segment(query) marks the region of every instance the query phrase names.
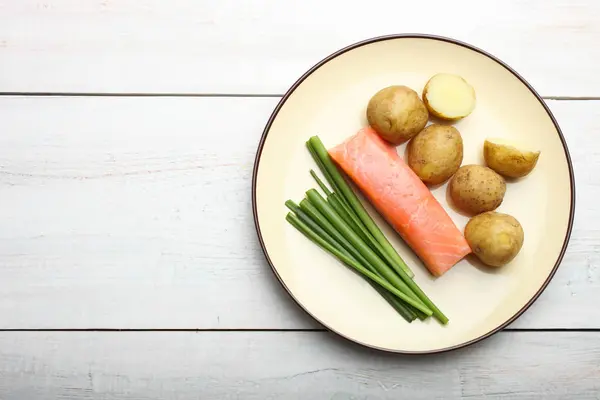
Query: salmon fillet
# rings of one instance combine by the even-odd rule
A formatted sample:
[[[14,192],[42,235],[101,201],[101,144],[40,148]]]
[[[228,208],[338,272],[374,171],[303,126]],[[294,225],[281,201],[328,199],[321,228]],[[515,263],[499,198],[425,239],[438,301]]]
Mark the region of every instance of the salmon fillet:
[[[371,203],[413,250],[433,275],[440,276],[472,251],[465,238],[444,209],[427,187],[397,154],[395,147],[384,141],[371,127],[363,129],[339,145],[328,150],[333,160],[352,180]]]

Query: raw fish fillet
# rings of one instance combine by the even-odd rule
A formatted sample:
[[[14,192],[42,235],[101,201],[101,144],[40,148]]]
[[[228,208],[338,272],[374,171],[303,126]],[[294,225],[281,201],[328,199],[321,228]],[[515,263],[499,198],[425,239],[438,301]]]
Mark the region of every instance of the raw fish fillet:
[[[450,217],[428,188],[398,155],[394,147],[382,139],[372,128],[368,127],[361,130],[341,144],[328,150],[331,157],[353,181],[371,203],[413,250],[433,275],[440,276],[450,269],[471,251],[466,239]]]

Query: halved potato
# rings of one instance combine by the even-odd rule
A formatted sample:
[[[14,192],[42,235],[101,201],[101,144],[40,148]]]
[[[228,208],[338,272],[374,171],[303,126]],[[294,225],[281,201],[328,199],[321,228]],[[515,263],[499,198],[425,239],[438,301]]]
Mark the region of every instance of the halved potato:
[[[487,166],[503,176],[514,178],[518,178],[526,176],[533,170],[537,163],[541,151],[525,149],[523,145],[508,141],[504,139],[493,138],[485,139],[484,146],[484,158]]]
[[[445,73],[440,73],[433,76],[427,83],[424,89],[422,97],[425,104],[429,112],[436,117],[447,120],[458,120],[467,116],[474,110],[476,103],[476,98],[474,89],[465,79],[458,75]]]

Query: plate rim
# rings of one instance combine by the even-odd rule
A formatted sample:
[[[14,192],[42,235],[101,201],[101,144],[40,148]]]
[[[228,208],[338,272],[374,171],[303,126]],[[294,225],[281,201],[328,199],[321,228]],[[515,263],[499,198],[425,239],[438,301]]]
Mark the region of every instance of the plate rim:
[[[549,284],[555,275],[563,259],[569,243],[574,223],[575,209],[575,181],[573,165],[566,141],[558,122],[544,100],[528,81],[507,64],[492,54],[468,43],[447,36],[417,33],[405,33],[403,34],[391,34],[373,37],[350,44],[328,55],[302,74],[284,94],[272,112],[261,135],[254,162],[252,177],[252,206],[254,225],[261,249],[271,270],[281,285],[294,302],[309,316],[327,330],[346,340],[364,347],[388,353],[410,355],[422,355],[443,353],[467,347],[484,340],[505,328],[519,318],[539,297]],[[352,338],[326,324],[318,318],[302,304],[291,291],[279,274],[270,257],[261,232],[258,216],[256,192],[258,170],[262,153],[269,131],[279,112],[296,89],[311,75],[326,63],[347,52],[363,46],[383,41],[397,39],[426,39],[446,42],[466,48],[486,56],[506,69],[525,85],[530,92],[535,96],[550,118],[559,136],[565,155],[569,171],[571,197],[568,224],[567,229],[561,250],[554,265],[547,278],[536,292],[522,308],[504,322],[486,333],[468,341],[439,349],[412,351],[393,349],[372,345]]]

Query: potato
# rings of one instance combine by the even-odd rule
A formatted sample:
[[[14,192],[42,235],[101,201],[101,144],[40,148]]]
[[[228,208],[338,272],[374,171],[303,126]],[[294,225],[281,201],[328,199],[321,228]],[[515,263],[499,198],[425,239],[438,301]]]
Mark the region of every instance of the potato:
[[[487,166],[502,175],[512,178],[518,178],[526,176],[533,170],[537,163],[540,153],[539,151],[532,151],[517,147],[518,145],[511,143],[501,139],[487,139],[484,143],[484,156]]]
[[[463,143],[462,138],[458,130],[451,126],[432,124],[416,135],[409,143],[408,147],[407,162],[410,167],[423,182],[433,185],[443,183],[453,175],[461,165],[463,157]]]
[[[377,92],[370,100],[368,104],[366,113],[369,124],[382,138],[393,144],[400,144],[410,139],[422,130],[427,123],[429,115],[425,106],[415,91],[405,86],[389,86]]]
[[[474,254],[484,263],[490,266],[497,267],[503,266],[513,260],[521,249],[524,241],[524,232],[520,223],[513,217],[507,214],[492,211],[480,214],[470,219],[465,228],[465,237]]]
[[[502,203],[506,190],[506,184],[504,178],[488,167],[477,165],[465,165],[460,168],[451,179],[449,186],[450,197],[458,208],[468,213],[477,214],[495,209]]]
[[[467,116],[474,110],[476,103],[476,96],[473,87],[465,80],[461,77],[457,75],[445,73],[440,73],[433,76],[427,83],[422,94],[423,100],[429,112],[433,115],[442,119],[455,121]]]

